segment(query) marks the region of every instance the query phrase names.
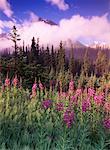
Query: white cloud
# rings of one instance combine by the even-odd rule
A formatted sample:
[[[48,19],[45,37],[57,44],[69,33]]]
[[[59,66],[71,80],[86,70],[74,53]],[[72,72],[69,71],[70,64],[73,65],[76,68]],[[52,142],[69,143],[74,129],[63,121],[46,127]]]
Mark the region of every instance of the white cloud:
[[[32,22],[30,22],[28,21],[23,23],[19,30],[20,30],[21,35],[22,39],[25,39],[26,43],[30,43],[31,40],[34,35],[36,39],[38,36],[40,39],[41,44],[51,44],[58,45],[60,40],[67,41],[68,39],[72,39],[70,40],[74,41],[78,40],[90,42],[96,41],[100,41],[105,42],[108,44],[110,44],[110,23],[107,18],[107,15],[101,16],[103,17],[94,16],[91,18],[86,18],[79,15],[74,15],[76,16],[73,16],[69,19],[61,19],[58,26],[52,26],[43,22],[36,21]]]
[[[31,42],[33,35],[36,39],[39,38],[40,38],[40,44],[46,45],[47,44],[52,44],[56,46],[58,46],[60,41],[66,41],[70,39],[72,41],[80,40],[81,41],[86,43],[87,44],[92,44],[94,41],[105,42],[105,43],[110,45],[110,23],[106,15],[100,17],[96,16],[94,16],[90,18],[86,18],[79,15],[75,15],[73,16],[69,19],[61,19],[58,26],[54,26],[47,24],[44,22],[40,22],[36,19],[37,20],[32,21],[33,16],[32,14],[30,19],[23,21],[23,23],[21,24],[17,24],[17,27],[22,40],[21,41],[21,45],[24,39],[26,45],[27,44],[31,44]],[[10,28],[13,24],[13,22],[8,22],[0,21],[0,29],[4,30],[3,29],[3,26],[8,27]],[[34,13],[34,18],[37,18],[37,15],[36,17]],[[1,43],[0,45],[1,47]]]
[[[50,4],[55,5],[61,10],[65,10],[69,9],[69,5],[63,0],[46,0],[46,1],[52,3]]]
[[[0,0],[0,10],[4,12],[3,13],[8,17],[11,18],[13,13],[13,10],[12,12],[11,7],[8,1],[6,0]]]
[[[34,22],[38,21],[39,17],[34,13],[33,12],[29,12],[30,20],[30,21]]]

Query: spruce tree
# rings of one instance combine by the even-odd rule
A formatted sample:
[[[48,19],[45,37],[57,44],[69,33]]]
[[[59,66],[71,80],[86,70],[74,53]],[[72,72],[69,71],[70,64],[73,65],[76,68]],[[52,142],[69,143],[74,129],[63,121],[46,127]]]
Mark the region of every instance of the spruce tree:
[[[30,62],[32,62],[30,63],[35,62],[36,52],[36,44],[34,36],[32,39],[31,49],[30,56]]]
[[[90,68],[90,60],[88,54],[88,49],[86,49],[83,61],[82,69],[82,73],[86,76],[88,76]]]
[[[106,53],[104,51],[100,50],[101,51],[98,51],[97,57],[95,63],[95,69],[96,75],[101,76],[105,73],[109,72],[108,71],[108,59]]]
[[[17,41],[18,41],[22,40],[20,39],[20,35],[16,32],[18,32],[16,26],[13,26],[12,31],[12,33],[10,33],[11,40],[13,41],[14,45],[14,50],[15,64],[15,68],[17,63],[17,58],[18,50]]]
[[[70,53],[69,66],[69,73],[73,76],[75,72],[74,59],[74,51],[73,53],[74,49],[73,51],[73,46],[72,44]]]
[[[56,70],[56,66],[55,57],[54,46],[52,44],[51,53],[51,67],[55,70]]]
[[[57,61],[58,65],[57,68],[57,72],[62,72],[62,74],[65,70],[65,49],[64,49],[62,41],[60,43],[60,49],[58,50],[58,54],[57,59],[58,57],[58,63]]]
[[[37,65],[39,62],[39,53],[40,49],[39,42],[39,38],[37,38],[36,51],[36,61]]]

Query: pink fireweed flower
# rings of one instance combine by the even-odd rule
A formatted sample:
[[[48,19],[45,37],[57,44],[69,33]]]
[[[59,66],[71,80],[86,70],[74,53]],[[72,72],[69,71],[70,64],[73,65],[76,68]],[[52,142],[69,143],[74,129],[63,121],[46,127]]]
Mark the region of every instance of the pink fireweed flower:
[[[95,92],[95,90],[91,88],[88,89],[88,94],[90,97],[94,96]]]
[[[89,109],[91,105],[89,97],[88,99],[83,101],[82,104],[82,111],[85,112],[88,110],[89,110]]]
[[[52,100],[44,100],[42,103],[42,105],[44,109],[49,109],[47,108],[51,107],[52,103]]]
[[[67,93],[63,92],[61,93],[61,97],[65,99],[67,97]]]
[[[40,81],[39,86],[40,90],[42,91],[44,88],[42,83]]]
[[[94,98],[95,104],[99,106],[102,105],[104,98],[104,97],[103,93],[99,95],[95,95]]]
[[[36,92],[37,88],[37,84],[35,82],[32,87],[32,93],[31,97],[33,98],[38,94]]]
[[[12,82],[15,87],[17,86],[18,82],[17,76],[16,75]]]
[[[105,112],[110,113],[110,102],[105,102],[104,107],[103,107]]]
[[[103,124],[105,128],[110,129],[110,118],[107,118],[103,120]]]
[[[74,81],[72,79],[69,84],[69,92],[72,92],[74,89]]]
[[[8,87],[10,86],[10,79],[7,77],[5,80],[5,86]]]
[[[35,82],[32,87],[32,91],[36,91],[37,89],[37,84]]]
[[[77,98],[74,94],[74,96],[71,96],[70,102],[72,105],[72,103],[76,105],[77,105]]]
[[[72,111],[69,109],[67,109],[64,113],[63,119],[68,128],[70,128],[72,124],[73,123],[75,118],[74,115],[74,111]]]
[[[60,102],[56,104],[56,110],[59,111],[63,111],[64,109],[64,104]]]
[[[80,95],[82,92],[82,90],[81,89],[77,89],[75,95],[76,97]]]

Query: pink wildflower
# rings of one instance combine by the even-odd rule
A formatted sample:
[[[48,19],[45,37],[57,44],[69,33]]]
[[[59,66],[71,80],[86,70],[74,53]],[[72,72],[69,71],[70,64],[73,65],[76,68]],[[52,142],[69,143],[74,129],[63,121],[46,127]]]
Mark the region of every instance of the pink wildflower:
[[[73,104],[77,105],[77,97],[75,96],[71,96],[70,104],[71,103],[75,103]]]
[[[82,111],[85,112],[89,109],[91,105],[89,97],[88,99],[83,101],[82,104]]]
[[[44,100],[42,103],[43,108],[48,109],[52,104],[52,100]]]
[[[5,80],[5,86],[8,87],[10,86],[10,79],[7,77]]]
[[[61,95],[61,97],[65,99],[67,96],[68,95],[64,92],[62,92]]]
[[[18,82],[17,75],[13,80],[13,82],[12,82],[15,87],[17,86]]]
[[[42,91],[44,88],[42,83],[40,81],[39,86],[40,90]]]
[[[104,107],[105,112],[109,113],[110,111],[110,102],[105,102]]]
[[[56,104],[56,110],[59,111],[63,111],[64,109],[64,104],[60,102]]]
[[[74,81],[72,79],[69,84],[69,92],[73,92],[74,88]]]
[[[35,82],[32,87],[32,93],[31,97],[35,97],[37,93],[36,94],[37,84]]]
[[[81,89],[77,89],[76,92],[75,96],[77,97],[78,96],[82,93],[82,90]]]
[[[102,94],[98,95],[96,95],[94,96],[94,100],[97,106],[98,104],[98,106],[102,105],[104,99],[104,95]]]
[[[37,87],[37,85],[38,84],[34,83],[32,89],[32,91],[36,91]]]
[[[67,109],[64,114],[63,119],[66,124],[68,128],[70,128],[75,118],[74,115],[74,111],[72,111],[69,109]]]
[[[103,124],[105,128],[110,129],[110,118],[106,118],[105,120],[104,118]]]
[[[91,88],[88,89],[88,95],[91,96],[89,97],[94,96],[95,92],[95,90]]]

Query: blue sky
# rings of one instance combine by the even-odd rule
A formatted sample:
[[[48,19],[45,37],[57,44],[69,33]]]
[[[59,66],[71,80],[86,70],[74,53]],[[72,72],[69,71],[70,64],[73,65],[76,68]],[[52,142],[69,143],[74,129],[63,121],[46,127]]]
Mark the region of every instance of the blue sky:
[[[72,15],[79,14],[82,16],[88,17],[95,16],[100,16],[106,13],[109,13],[110,11],[110,0],[65,0],[65,4],[68,4],[68,9],[64,10],[59,9],[57,5],[52,5],[52,3],[45,0],[8,0],[9,4],[11,5],[11,9],[13,12],[13,16],[14,16],[19,19],[29,18],[28,17],[28,12],[30,11],[34,12],[37,16],[41,16],[40,17],[49,19],[54,21],[57,23],[63,18],[70,18]],[[7,18],[5,14],[1,11],[0,12],[0,19],[9,19],[11,18]],[[0,1],[4,1],[2,0],[0,0]],[[56,0],[52,0],[54,1]]]
[[[58,45],[60,40],[67,41],[80,41],[83,43],[88,45],[99,42],[105,44],[110,45],[110,0],[0,0],[0,34],[6,32],[10,32],[11,28],[12,30],[13,25],[16,25],[19,30],[19,33],[21,37],[21,44],[24,40],[26,44],[30,44],[33,36],[38,37],[40,38],[40,42],[43,44],[51,44]],[[54,22],[58,24],[58,26],[52,26],[44,22],[40,22],[38,21],[38,17],[43,17],[41,18],[51,20]],[[6,45],[3,40],[1,42],[0,40],[0,45],[4,46]],[[8,42],[7,40],[7,44],[8,46]]]

